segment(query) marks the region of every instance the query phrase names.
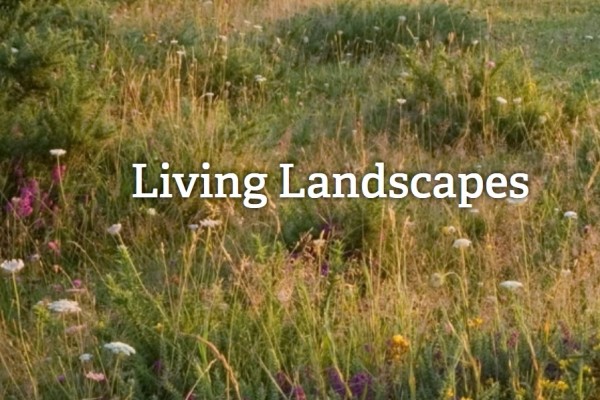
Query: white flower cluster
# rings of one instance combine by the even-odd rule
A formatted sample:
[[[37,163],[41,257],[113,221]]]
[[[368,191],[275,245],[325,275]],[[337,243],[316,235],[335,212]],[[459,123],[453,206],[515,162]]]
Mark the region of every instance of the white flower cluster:
[[[112,353],[117,354],[123,354],[127,356],[134,354],[136,354],[136,350],[131,346],[125,343],[116,341],[118,342],[111,342],[104,345],[104,348],[111,351]]]

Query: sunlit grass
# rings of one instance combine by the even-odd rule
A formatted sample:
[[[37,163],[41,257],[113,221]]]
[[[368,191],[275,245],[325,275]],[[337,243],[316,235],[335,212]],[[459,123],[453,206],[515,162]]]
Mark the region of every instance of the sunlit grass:
[[[312,1],[203,1],[78,3],[64,0],[53,14],[38,8],[53,28],[50,35],[19,32],[29,19],[19,20],[0,34],[0,68],[9,72],[0,81],[0,133],[6,158],[0,161],[0,263],[0,398],[245,399],[594,399],[600,395],[599,215],[600,149],[593,55],[599,39],[597,7],[591,2],[465,1],[453,7],[396,1],[338,5]],[[526,201],[477,199],[473,209],[459,209],[455,200],[279,199],[280,162],[295,163],[293,185],[315,171],[368,173],[377,161],[406,172],[528,172],[530,195]],[[206,160],[216,172],[268,172],[268,205],[257,210],[244,209],[241,199],[134,199],[134,163],[147,163],[148,187],[158,185],[162,160],[174,171],[197,171]],[[53,63],[30,65],[29,52]],[[33,81],[18,73],[20,68],[41,75]],[[549,16],[547,6],[561,16]]]

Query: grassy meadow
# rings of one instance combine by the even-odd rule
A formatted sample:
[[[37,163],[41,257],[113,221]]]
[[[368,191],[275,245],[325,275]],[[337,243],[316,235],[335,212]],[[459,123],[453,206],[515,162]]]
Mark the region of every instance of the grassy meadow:
[[[455,1],[377,0],[122,0],[27,0],[0,2],[0,399],[409,399],[413,400],[556,399],[600,399],[600,4],[597,0],[459,0]],[[459,208],[457,199],[280,199],[279,163],[295,163],[292,184],[302,188],[311,172],[373,172],[376,161],[411,175],[420,172],[529,173],[527,202],[518,202],[479,197],[471,209]],[[202,162],[210,162],[210,172],[267,173],[267,207],[246,209],[240,199],[163,198],[132,198],[135,188],[134,163],[146,163],[144,191],[159,186],[162,161],[170,162],[170,172],[199,172]]]

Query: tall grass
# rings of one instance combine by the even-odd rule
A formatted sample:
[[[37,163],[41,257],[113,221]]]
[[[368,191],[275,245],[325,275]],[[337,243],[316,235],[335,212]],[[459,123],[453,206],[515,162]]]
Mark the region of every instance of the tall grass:
[[[482,1],[452,5],[388,2],[200,2],[60,2],[24,2],[6,9],[14,18],[0,17],[0,144],[0,190],[1,212],[0,260],[23,259],[26,265],[20,272],[3,274],[0,285],[0,397],[8,399],[103,398],[144,399],[264,398],[443,399],[594,399],[599,395],[598,276],[600,149],[597,131],[597,98],[588,81],[566,82],[560,91],[527,50],[496,35],[519,16],[511,6]],[[454,202],[437,200],[279,199],[279,162],[296,163],[293,185],[302,186],[312,171],[368,173],[378,161],[409,174],[422,171],[529,173],[530,196],[524,204],[479,198],[473,210],[459,209]],[[135,185],[132,163],[148,163],[146,189],[159,184],[160,163],[168,160],[172,171],[197,171],[205,160],[215,172],[267,171],[269,204],[261,210],[245,209],[237,199],[132,199]],[[59,299],[75,300],[80,311],[55,311]],[[133,346],[135,354],[118,353],[113,341]],[[470,247],[460,247],[457,239],[469,239]],[[63,147],[65,155],[48,154]]]

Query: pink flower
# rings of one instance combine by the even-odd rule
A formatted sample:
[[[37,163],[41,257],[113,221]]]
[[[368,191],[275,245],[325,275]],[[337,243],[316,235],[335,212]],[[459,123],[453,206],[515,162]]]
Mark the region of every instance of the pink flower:
[[[486,68],[491,69],[495,68],[496,67],[496,63],[492,60],[490,60],[485,63]]]
[[[105,380],[106,378],[104,374],[100,372],[99,372],[90,371],[85,374],[85,377],[89,379],[97,382],[101,382]]]
[[[56,255],[60,255],[60,245],[58,241],[49,241],[47,245],[50,250]]]
[[[39,196],[39,187],[38,182],[34,179],[29,179],[25,185],[21,188],[19,193],[19,197],[14,197],[8,205],[8,210],[14,212],[18,216],[23,218],[30,216],[33,212],[36,198]]]
[[[65,334],[70,335],[76,334],[81,332],[85,330],[87,326],[83,324],[81,325],[76,325],[70,326],[65,329]]]
[[[63,179],[64,175],[66,171],[66,165],[55,165],[51,173],[51,176],[52,180],[55,184],[59,184]]]

